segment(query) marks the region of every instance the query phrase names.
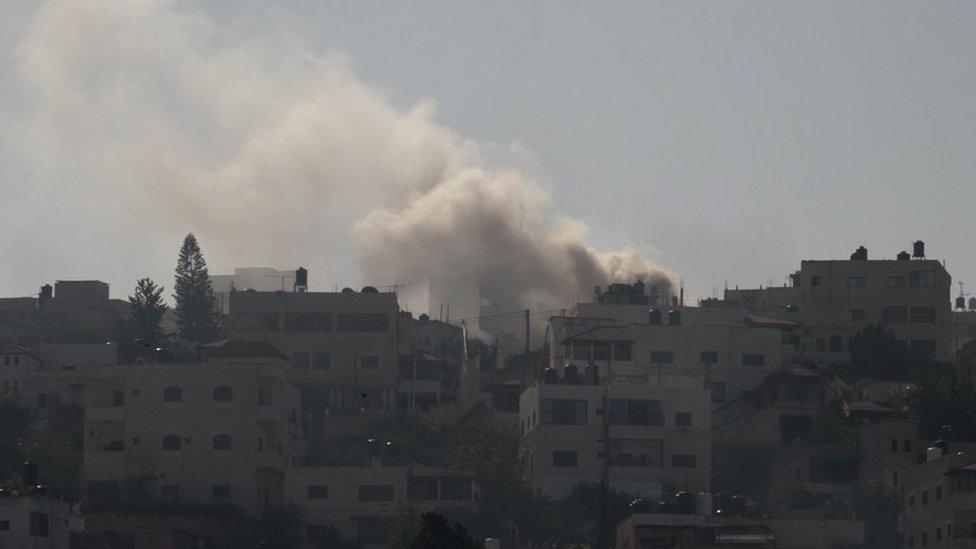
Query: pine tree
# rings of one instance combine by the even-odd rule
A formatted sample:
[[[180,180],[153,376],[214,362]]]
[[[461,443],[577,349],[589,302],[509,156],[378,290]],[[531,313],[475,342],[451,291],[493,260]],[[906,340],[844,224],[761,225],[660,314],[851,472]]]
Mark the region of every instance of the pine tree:
[[[214,296],[205,261],[196,239],[192,233],[187,235],[180,250],[175,279],[175,295],[177,320],[181,337],[186,340],[200,343],[211,341],[216,337],[218,328],[218,318],[214,303]]]
[[[155,349],[163,338],[161,324],[165,313],[168,308],[164,302],[162,296],[164,288],[147,277],[137,281],[134,295],[129,296],[129,301],[132,306],[132,322],[131,333],[144,345]]]

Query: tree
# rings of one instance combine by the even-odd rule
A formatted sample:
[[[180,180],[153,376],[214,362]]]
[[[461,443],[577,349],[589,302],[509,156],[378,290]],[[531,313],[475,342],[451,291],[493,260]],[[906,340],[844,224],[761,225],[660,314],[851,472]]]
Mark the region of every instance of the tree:
[[[452,528],[444,516],[434,513],[425,513],[422,517],[422,528],[411,545],[411,549],[483,549],[483,545],[470,536],[462,525],[458,523]]]
[[[909,409],[919,422],[919,433],[930,440],[940,438],[943,425],[952,426],[955,439],[969,441],[976,440],[976,389],[971,382],[954,375],[930,374],[922,377],[908,396]]]
[[[164,315],[168,308],[163,300],[162,295],[164,288],[147,277],[137,281],[134,295],[129,296],[128,300],[132,306],[132,334],[140,341],[151,348],[155,348],[161,342],[163,335],[161,326]]]
[[[891,380],[911,380],[924,365],[926,361],[903,342],[896,339],[893,333],[883,324],[866,326],[861,330],[850,337],[851,364],[844,372],[840,372],[841,376],[848,380],[867,378]]]
[[[186,236],[180,250],[175,277],[175,295],[177,319],[181,338],[195,342],[210,342],[217,336],[218,322],[218,314],[214,306],[214,296],[205,260],[195,237],[192,233]]]

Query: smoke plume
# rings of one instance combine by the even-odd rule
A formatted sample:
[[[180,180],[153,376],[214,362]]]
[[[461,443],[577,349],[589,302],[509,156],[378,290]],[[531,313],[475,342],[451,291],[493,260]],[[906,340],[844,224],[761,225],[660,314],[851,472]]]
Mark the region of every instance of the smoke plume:
[[[406,110],[397,109],[381,89],[357,79],[344,55],[312,51],[285,22],[255,30],[244,24],[225,29],[192,9],[151,1],[96,0],[84,2],[54,1],[33,12],[17,44],[14,74],[17,106],[3,116],[14,130],[2,143],[6,153],[21,160],[11,190],[34,209],[1,205],[5,217],[44,234],[58,231],[60,236],[43,244],[53,257],[126,288],[144,273],[168,282],[180,237],[191,229],[199,237],[214,273],[257,263],[285,268],[303,264],[313,273],[313,289],[325,289],[358,276],[363,283],[381,285],[460,273],[474,280],[483,298],[498,306],[541,308],[565,306],[597,284],[639,277],[667,285],[672,278],[632,250],[600,251],[586,245],[585,226],[553,213],[547,191],[517,168],[492,161],[485,145],[463,139],[436,121],[434,102],[425,98]],[[0,244],[5,257],[19,257],[40,244],[30,239]],[[36,268],[51,277],[75,274],[50,272],[62,266],[39,259]]]

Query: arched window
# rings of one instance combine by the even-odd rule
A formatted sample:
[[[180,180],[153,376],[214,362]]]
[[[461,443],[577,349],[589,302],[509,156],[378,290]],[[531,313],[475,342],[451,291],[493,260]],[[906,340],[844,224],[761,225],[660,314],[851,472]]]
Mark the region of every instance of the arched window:
[[[839,352],[843,350],[843,341],[842,337],[838,335],[830,336],[829,343],[829,350],[832,352]]]
[[[182,442],[180,437],[176,435],[168,435],[163,438],[163,450],[170,451],[176,451],[181,450]]]
[[[213,450],[231,450],[231,436],[224,434],[218,434],[213,437]]]
[[[232,401],[232,388],[228,386],[219,386],[214,388],[213,396],[214,401],[219,402],[228,402]]]
[[[163,402],[177,402],[182,401],[182,391],[181,387],[175,386],[169,386],[164,389],[163,394]]]

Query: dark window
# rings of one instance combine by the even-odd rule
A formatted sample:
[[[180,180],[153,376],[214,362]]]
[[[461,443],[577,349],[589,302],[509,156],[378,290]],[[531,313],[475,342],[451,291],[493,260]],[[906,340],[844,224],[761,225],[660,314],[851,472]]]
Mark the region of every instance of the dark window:
[[[931,287],[936,285],[936,277],[934,271],[912,271],[909,276],[910,286],[915,287]]]
[[[10,524],[9,520],[0,520],[0,531],[9,531],[10,529]]]
[[[472,488],[470,479],[443,479],[440,481],[441,491],[441,500],[446,501],[470,501],[472,498]]]
[[[899,448],[899,440],[895,438],[891,439],[891,451],[894,452],[898,452]]]
[[[942,540],[942,531],[941,527],[937,527],[935,531],[935,541],[937,541],[937,542]]]
[[[915,497],[914,495],[910,495],[908,499],[908,505],[910,506],[914,506],[915,504]]]
[[[928,490],[923,490],[921,493],[921,501],[922,505],[926,505],[928,502]]]
[[[35,511],[31,511],[30,514],[30,535],[38,537],[49,537],[49,518],[47,514]]]
[[[656,400],[628,399],[611,399],[609,423],[616,425],[663,425],[663,413],[660,402]]]
[[[552,463],[554,467],[577,467],[577,452],[569,450],[553,450]]]
[[[816,343],[816,349],[818,352],[822,352],[826,351],[826,340],[823,338],[817,338]]]
[[[230,450],[232,441],[230,436],[225,434],[219,434],[214,436],[212,442],[214,450]]]
[[[927,532],[923,532],[921,535],[921,542],[922,546],[927,546],[928,540],[928,536]]]
[[[697,461],[695,455],[675,454],[671,456],[671,467],[688,468],[692,468],[696,467]]]
[[[124,441],[120,440],[112,440],[105,448],[106,451],[117,452],[121,452],[125,449],[124,445]]]
[[[941,484],[940,486],[936,486],[935,491],[935,500],[937,501],[941,500],[942,496],[942,489]]]
[[[115,390],[113,393],[113,406],[124,406],[124,390]]]
[[[887,287],[905,287],[905,280],[903,276],[889,276],[886,280]]]
[[[613,342],[613,358],[617,361],[632,361],[632,342]]]
[[[337,326],[339,332],[385,332],[389,330],[389,315],[385,313],[341,313],[338,315]]]
[[[935,312],[935,308],[931,306],[921,306],[917,307],[913,306],[910,310],[910,322],[915,323],[934,323],[936,314]]]
[[[610,360],[611,356],[611,343],[604,341],[593,342],[593,360],[598,360],[603,361]]]
[[[327,499],[329,491],[327,485],[306,485],[306,499]]]
[[[360,360],[361,366],[365,368],[378,368],[380,365],[380,357],[377,355],[363,355]]]
[[[385,485],[359,485],[358,495],[359,501],[393,501],[394,497],[394,486],[390,484]]]
[[[215,498],[230,498],[230,485],[212,485],[212,496]]]
[[[813,287],[817,287],[821,286],[822,280],[822,276],[816,275],[815,275],[810,278],[812,288]]]
[[[673,351],[652,351],[650,358],[651,363],[656,364],[672,364],[674,360]]]
[[[756,366],[761,367],[765,366],[765,356],[761,354],[742,354],[742,365],[747,366]]]
[[[332,330],[333,326],[332,315],[328,313],[286,313],[285,318],[285,330],[296,332],[327,332]]]
[[[331,357],[329,353],[317,352],[313,354],[313,368],[316,370],[329,370],[331,367]]]
[[[908,321],[908,308],[904,306],[885,306],[882,311],[882,321],[885,323],[904,323]]]
[[[711,382],[707,384],[711,392],[711,403],[716,404],[726,402],[727,396],[727,385],[723,382]]]
[[[851,309],[851,317],[852,321],[864,321],[866,317],[866,313],[865,309]]]
[[[170,451],[174,451],[181,450],[182,445],[182,441],[180,437],[176,435],[168,435],[163,438],[163,442],[162,444],[163,450]]]
[[[688,412],[677,412],[675,415],[675,426],[680,427],[692,427],[692,414]]]
[[[232,397],[233,393],[232,388],[228,386],[216,386],[213,391],[213,400],[219,402],[228,402],[232,401]]]
[[[183,396],[181,387],[175,386],[169,386],[164,389],[163,394],[163,402],[178,402],[183,400]]]
[[[843,350],[843,339],[840,335],[835,335],[830,337],[829,344],[829,350],[832,352],[839,352]]]
[[[585,425],[587,420],[587,404],[585,400],[553,399],[542,399],[542,414],[541,423],[546,424],[569,425]]]
[[[308,369],[310,366],[310,357],[309,353],[304,353],[300,352],[298,353],[294,353],[292,359],[292,365],[294,369]]]
[[[857,276],[848,277],[848,287],[853,288],[861,288],[865,287],[865,277]]]
[[[718,363],[718,351],[702,351],[700,354],[700,359],[701,363],[706,364],[714,364]]]

